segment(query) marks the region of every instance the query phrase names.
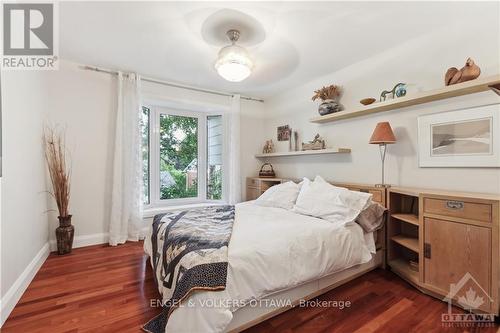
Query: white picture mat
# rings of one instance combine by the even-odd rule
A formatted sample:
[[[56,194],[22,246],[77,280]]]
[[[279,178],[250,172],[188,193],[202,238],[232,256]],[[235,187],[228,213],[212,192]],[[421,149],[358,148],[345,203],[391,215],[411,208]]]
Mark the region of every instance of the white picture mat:
[[[500,104],[496,104],[478,107],[427,115],[418,117],[418,130],[419,167],[500,167]],[[487,119],[491,118],[491,130],[490,134],[491,138],[491,142],[490,154],[462,154],[432,155],[432,126],[443,124],[457,123],[483,119]]]

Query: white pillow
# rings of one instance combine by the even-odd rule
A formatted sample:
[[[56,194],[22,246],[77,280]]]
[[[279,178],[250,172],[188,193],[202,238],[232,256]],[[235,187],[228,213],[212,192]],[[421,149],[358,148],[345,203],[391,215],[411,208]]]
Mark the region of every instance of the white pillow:
[[[260,197],[256,199],[255,204],[262,206],[270,207],[283,208],[289,210],[293,208],[300,190],[303,183],[297,184],[291,181],[285,183],[277,185],[271,187],[263,193]]]
[[[304,181],[293,209],[294,212],[323,219],[341,226],[345,225],[354,221],[363,210],[370,204],[372,195],[368,193],[351,191],[345,188],[337,187],[328,183],[318,175],[313,182]]]

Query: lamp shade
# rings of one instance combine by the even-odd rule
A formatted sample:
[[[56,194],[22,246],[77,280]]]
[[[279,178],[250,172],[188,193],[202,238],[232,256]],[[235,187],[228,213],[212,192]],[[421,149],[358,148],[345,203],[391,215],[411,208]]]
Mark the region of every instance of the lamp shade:
[[[369,142],[371,144],[392,144],[396,142],[396,139],[393,132],[389,122],[381,122],[376,125],[376,126],[375,130],[373,132]]]

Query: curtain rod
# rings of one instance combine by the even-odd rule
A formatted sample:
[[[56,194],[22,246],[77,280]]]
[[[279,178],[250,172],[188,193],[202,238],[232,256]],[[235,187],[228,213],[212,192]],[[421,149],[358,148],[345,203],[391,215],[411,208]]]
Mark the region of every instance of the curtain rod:
[[[200,92],[222,96],[227,96],[232,98],[233,94],[212,90],[194,87],[170,82],[157,79],[149,77],[145,77],[141,76],[141,80],[153,83],[155,83],[172,87],[190,90]],[[109,70],[100,68],[93,66],[85,65],[80,67],[81,69],[105,73],[113,75],[118,75],[118,71]],[[239,98],[246,100],[255,101],[263,103],[264,101],[263,99],[259,99],[246,96],[242,96]]]

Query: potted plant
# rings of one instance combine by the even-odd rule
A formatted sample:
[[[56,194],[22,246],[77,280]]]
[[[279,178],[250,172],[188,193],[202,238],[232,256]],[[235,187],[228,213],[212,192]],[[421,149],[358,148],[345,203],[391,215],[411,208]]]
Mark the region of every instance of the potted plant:
[[[72,216],[68,211],[70,195],[70,169],[66,162],[66,154],[63,134],[55,129],[51,128],[46,130],[44,137],[45,156],[52,186],[52,192],[49,192],[55,200],[58,210],[59,227],[56,229],[57,251],[59,255],[71,253],[74,236],[74,226],[70,224]]]
[[[342,107],[337,100],[341,93],[341,87],[334,85],[330,85],[315,91],[312,100],[320,99],[322,102],[319,106],[318,111],[320,115],[324,115],[340,111],[342,110]]]

